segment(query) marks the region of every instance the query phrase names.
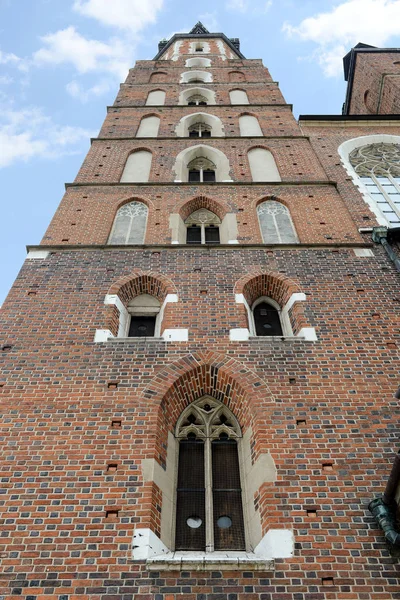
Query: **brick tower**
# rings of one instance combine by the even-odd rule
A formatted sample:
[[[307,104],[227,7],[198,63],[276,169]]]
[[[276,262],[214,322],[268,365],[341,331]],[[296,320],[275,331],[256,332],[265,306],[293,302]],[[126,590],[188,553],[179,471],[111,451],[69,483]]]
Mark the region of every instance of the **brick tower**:
[[[398,478],[395,464],[385,503],[379,499],[390,471],[399,431],[394,394],[398,385],[398,274],[396,268],[398,218],[397,153],[400,146],[398,115],[383,124],[381,116],[365,121],[352,116],[301,117],[299,124],[261,60],[244,59],[238,39],[209,33],[200,22],[189,32],[161,42],[154,61],[137,61],[120,90],[74,182],[70,184],[40,246],[29,246],[27,259],[3,306],[0,392],[3,408],[0,513],[0,599],[117,600],[304,600],[330,598],[380,599],[400,597],[393,550],[400,541],[395,519]],[[367,506],[378,497],[381,529]]]

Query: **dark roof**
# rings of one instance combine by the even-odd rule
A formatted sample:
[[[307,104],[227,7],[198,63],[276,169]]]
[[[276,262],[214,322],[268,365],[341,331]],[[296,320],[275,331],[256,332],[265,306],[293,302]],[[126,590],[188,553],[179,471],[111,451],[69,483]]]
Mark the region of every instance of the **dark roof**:
[[[169,46],[177,40],[190,38],[194,36],[201,38],[221,38],[239,58],[245,59],[245,56],[240,51],[240,42],[238,38],[229,39],[224,33],[210,33],[200,21],[199,21],[188,34],[176,34],[169,40],[162,40],[159,45],[159,51],[153,60],[158,60],[160,57]]]

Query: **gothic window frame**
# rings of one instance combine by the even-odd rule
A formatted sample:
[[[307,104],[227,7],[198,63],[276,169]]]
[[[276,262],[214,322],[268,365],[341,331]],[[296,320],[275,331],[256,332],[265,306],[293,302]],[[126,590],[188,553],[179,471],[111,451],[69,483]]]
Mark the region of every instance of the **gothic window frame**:
[[[206,106],[208,105],[207,100],[208,99],[200,94],[194,94],[194,95],[188,98],[187,101],[187,105],[190,106]]]
[[[200,227],[201,240],[198,244],[205,245],[220,244],[220,233],[221,221],[219,217],[214,213],[205,208],[202,208],[195,211],[186,219],[184,223],[187,231],[189,227],[194,226]],[[207,241],[206,229],[210,227],[218,228],[219,234],[219,241]],[[186,244],[197,243],[195,242],[189,242],[186,240]]]
[[[146,338],[160,338],[161,330],[161,324],[163,315],[162,306],[159,300],[154,296],[144,293],[136,296],[128,302],[127,309],[128,317],[126,323],[125,338],[135,339],[143,337]],[[135,336],[129,334],[132,327],[132,320],[136,318],[139,322],[141,318],[144,319],[154,319],[154,331],[152,335],[143,335]],[[141,300],[145,300],[140,305],[138,301]]]
[[[271,199],[267,199],[260,202],[257,206],[257,216],[261,234],[264,244],[295,244],[299,243],[299,239],[296,230],[289,208],[280,201]],[[260,214],[262,217],[265,213],[271,216],[274,227],[274,234],[278,241],[272,241],[268,238],[268,234],[260,218]],[[285,230],[285,234],[293,239],[289,240],[288,237],[285,239],[282,229],[276,218],[277,214],[285,215],[290,226],[291,230]]]
[[[209,553],[217,551],[226,551],[241,552],[246,550],[246,517],[244,508],[246,504],[244,485],[245,478],[243,472],[241,453],[242,432],[237,419],[230,409],[223,403],[208,395],[204,395],[187,406],[179,417],[175,427],[174,435],[177,446],[177,461],[175,482],[174,539],[174,545],[175,551],[193,551]],[[204,467],[204,500],[202,518],[198,514],[189,515],[185,521],[186,514],[180,511],[180,492],[184,492],[182,485],[181,467],[179,459],[180,446],[183,441],[193,439],[194,435],[204,446],[204,453],[202,458]],[[218,502],[213,501],[217,499],[219,490],[217,482],[213,480],[213,458],[214,452],[213,443],[223,439],[230,439],[236,444],[236,462],[235,467],[238,471],[240,487],[231,492],[230,500],[232,504],[233,511],[230,515],[222,514],[218,517]],[[196,548],[180,548],[185,534],[186,525],[193,530],[201,527],[204,522],[204,530],[200,532],[204,546]],[[215,547],[223,542],[223,529],[229,529],[233,524],[238,547]],[[218,540],[218,528],[220,528],[222,540]],[[236,492],[236,499],[232,502],[233,493]],[[186,529],[187,534],[191,533]]]
[[[113,225],[106,245],[139,245],[143,244],[146,236],[148,217],[148,206],[143,202],[134,200],[120,206],[115,215]],[[133,242],[129,242],[129,238],[132,233],[132,229],[138,216],[145,216],[145,220],[143,228],[143,233],[141,241]],[[125,242],[118,242],[112,241],[116,234],[116,230],[120,225],[118,219],[128,217],[130,221],[125,237]]]
[[[376,208],[389,227],[400,227],[400,144],[381,142],[358,146],[351,151],[348,156],[348,160],[353,170],[371,198]],[[391,221],[382,206],[384,205],[388,206],[396,219],[395,221]],[[393,188],[395,197],[397,195],[398,202],[396,203],[387,190],[388,187]],[[376,196],[380,196],[384,199],[380,201]],[[386,179],[389,183],[383,183]]]
[[[267,296],[261,296],[254,301],[249,311],[249,324],[250,336],[259,338],[278,337],[293,337],[293,332],[288,318],[284,316],[281,306],[277,302],[271,298]],[[257,306],[263,303],[268,304],[274,308],[277,312],[279,319],[282,331],[282,333],[277,336],[262,336],[257,334],[256,329],[256,323],[254,315],[254,311]]]
[[[203,137],[207,138],[212,137],[212,129],[211,125],[208,124],[203,121],[196,121],[198,122],[194,123],[188,127],[188,131],[189,137],[196,138],[203,138]],[[199,135],[195,136],[189,135],[193,132],[197,132]],[[204,132],[208,132],[211,134],[209,135],[203,135]]]
[[[361,136],[349,139],[342,143],[338,148],[338,152],[342,163],[346,171],[353,181],[354,185],[358,187],[362,195],[365,202],[375,216],[376,220],[380,226],[391,227],[390,223],[379,208],[376,201],[371,194],[370,190],[356,172],[350,162],[349,157],[353,150],[374,144],[393,144],[400,147],[400,136],[388,134],[370,134],[372,135]]]
[[[217,172],[217,167],[215,163],[205,156],[199,156],[194,158],[187,164],[188,174],[188,182],[190,182],[190,171],[199,171],[199,181],[191,181],[194,183],[214,183],[217,179],[216,170]],[[204,181],[204,173],[214,171],[214,181]]]

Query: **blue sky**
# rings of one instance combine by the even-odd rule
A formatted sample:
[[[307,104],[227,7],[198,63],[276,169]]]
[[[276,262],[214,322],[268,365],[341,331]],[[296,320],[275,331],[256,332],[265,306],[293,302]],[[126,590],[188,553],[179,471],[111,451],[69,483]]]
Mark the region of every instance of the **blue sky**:
[[[158,41],[177,32],[188,32],[199,19],[213,32],[223,31],[228,37],[240,37],[242,53],[249,58],[261,58],[281,87],[287,101],[294,104],[294,114],[340,114],[345,92],[341,61],[344,54],[358,41],[385,47],[400,47],[400,0],[230,0],[191,2],[182,0],[0,0],[0,177],[2,189],[0,208],[2,234],[0,240],[1,251],[0,304],[8,292],[26,255],[25,245],[39,242],[64,192],[64,182],[72,182],[89,146],[89,138],[96,135],[104,119],[106,105],[113,103],[119,85],[136,59],[152,59],[156,53]]]

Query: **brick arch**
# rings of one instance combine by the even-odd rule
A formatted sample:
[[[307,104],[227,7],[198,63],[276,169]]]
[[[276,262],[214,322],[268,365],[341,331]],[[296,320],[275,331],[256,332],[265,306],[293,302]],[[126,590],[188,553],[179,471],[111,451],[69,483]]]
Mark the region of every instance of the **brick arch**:
[[[144,146],[139,146],[141,147],[136,147],[132,149],[127,152],[127,158],[131,155],[138,152],[142,151],[147,152],[153,155],[153,151],[149,148]]]
[[[115,208],[115,214],[117,213],[119,209],[123,207],[123,206],[132,202],[139,202],[145,205],[148,209],[153,208],[154,204],[151,200],[137,197],[133,197],[131,196],[129,197],[118,201]]]
[[[273,201],[278,202],[283,205],[290,209],[290,206],[287,200],[274,195],[269,195],[262,198],[256,200],[254,205],[256,209],[260,204],[261,204],[268,201]]]
[[[297,283],[284,275],[272,272],[265,272],[259,271],[255,271],[243,277],[236,282],[234,290],[236,294],[243,294],[250,308],[255,300],[260,297],[265,296],[272,298],[282,307],[286,304],[293,293],[301,293],[301,289]]]
[[[168,431],[172,432],[181,413],[193,401],[205,395],[209,395],[226,404],[234,414],[244,433],[251,425],[254,436],[260,427],[264,426],[263,420],[258,417],[263,406],[274,405],[275,400],[267,384],[256,372],[237,360],[221,354],[210,352],[200,352],[187,355],[162,369],[143,392],[143,397],[146,402],[158,407],[157,421],[152,424],[154,435],[157,440],[154,456],[158,459],[165,460],[165,451]]]
[[[139,122],[143,121],[143,119],[151,117],[156,117],[160,119],[161,119],[161,115],[155,112],[150,112],[145,114],[141,117]]]
[[[259,144],[254,144],[247,149],[247,153],[248,153],[252,150],[257,149],[262,149],[267,151],[274,155],[274,153],[271,149],[271,148],[265,145]],[[252,115],[250,116],[254,116],[256,115]]]
[[[173,213],[178,213],[184,222],[194,211],[201,209],[207,209],[219,217],[221,222],[228,211],[228,208],[225,203],[218,201],[218,202],[205,196],[199,196],[190,200],[181,202],[175,206]]]
[[[142,294],[148,294],[157,298],[162,304],[168,294],[177,294],[176,288],[172,281],[160,273],[149,271],[145,272],[141,270],[136,270],[128,275],[120,278],[112,284],[106,295],[117,295],[125,307],[131,299]]]

